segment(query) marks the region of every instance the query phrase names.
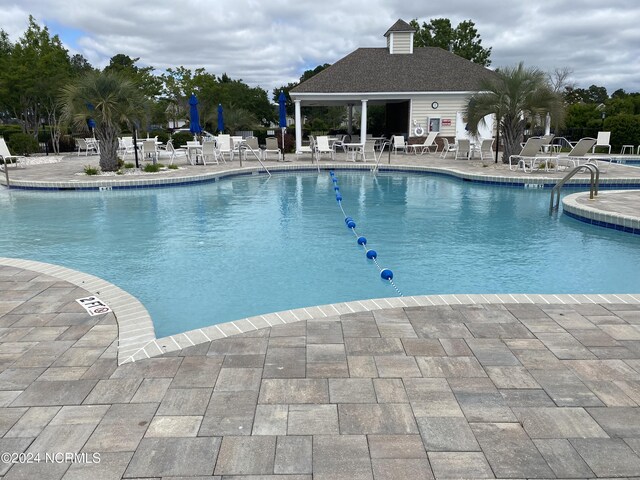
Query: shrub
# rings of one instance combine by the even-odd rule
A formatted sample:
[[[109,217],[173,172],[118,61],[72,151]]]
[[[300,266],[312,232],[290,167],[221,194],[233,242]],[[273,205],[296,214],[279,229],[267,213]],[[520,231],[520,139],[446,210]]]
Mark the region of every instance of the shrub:
[[[11,136],[7,141],[10,151],[15,155],[27,155],[39,152],[40,148],[38,141],[32,136],[27,134],[21,133],[16,133]]]
[[[99,173],[99,168],[91,166],[92,165],[87,165],[85,166],[84,167],[84,173],[87,175],[98,175]]]
[[[171,164],[167,167],[170,169],[174,170],[179,168],[178,165],[174,164]]]
[[[155,137],[157,136],[158,141],[166,144],[166,143],[169,139],[170,138],[169,133],[164,130],[154,130],[148,133],[150,137]]]
[[[149,173],[154,173],[159,171],[161,167],[161,165],[159,164],[148,164],[144,166],[143,171]]]
[[[640,144],[640,115],[621,114],[605,118],[604,127],[604,131],[610,131],[611,133],[610,143],[612,147],[612,151],[620,151],[622,145],[629,144],[635,145]]]
[[[60,152],[72,152],[77,150],[76,146],[75,141],[71,135],[62,135],[59,142]],[[53,151],[53,149],[50,140],[49,143],[49,152]]]
[[[191,133],[187,132],[178,132],[173,134],[172,138],[174,147],[178,148],[182,145],[184,145],[189,141],[193,141],[193,136]]]
[[[126,162],[125,164],[124,162],[124,168],[129,169],[134,168],[135,166],[135,164],[130,162]]]

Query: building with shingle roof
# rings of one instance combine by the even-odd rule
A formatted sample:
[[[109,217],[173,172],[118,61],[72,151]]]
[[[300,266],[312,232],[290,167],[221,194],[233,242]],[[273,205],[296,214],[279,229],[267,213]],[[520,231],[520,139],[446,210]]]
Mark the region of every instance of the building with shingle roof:
[[[407,137],[424,135],[429,131],[439,131],[441,136],[455,136],[464,131],[465,125],[461,117],[469,96],[479,91],[482,80],[495,79],[495,73],[491,70],[438,47],[413,47],[414,28],[403,20],[399,20],[384,33],[388,46],[380,48],[359,48],[291,90],[290,95],[296,107],[296,135],[298,151],[301,146],[301,106],[344,105],[361,108],[361,139],[367,133],[366,116],[367,105],[386,105],[387,134],[401,134]]]

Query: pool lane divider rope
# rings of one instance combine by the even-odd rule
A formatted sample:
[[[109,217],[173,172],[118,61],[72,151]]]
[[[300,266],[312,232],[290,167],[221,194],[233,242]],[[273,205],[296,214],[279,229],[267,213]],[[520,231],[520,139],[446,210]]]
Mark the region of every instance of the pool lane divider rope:
[[[342,204],[343,199],[338,184],[338,180],[335,175],[334,171],[329,171],[332,180],[334,192],[335,192],[337,202],[342,212],[346,226],[350,229],[356,238],[358,245],[363,247],[366,257],[374,263],[379,270],[381,278],[388,281],[393,287],[399,296],[403,296],[399,289],[393,280],[393,273],[390,269],[381,267],[377,260],[377,251],[367,248],[367,239],[363,236],[359,235],[356,230],[356,224],[353,218],[346,214]]]

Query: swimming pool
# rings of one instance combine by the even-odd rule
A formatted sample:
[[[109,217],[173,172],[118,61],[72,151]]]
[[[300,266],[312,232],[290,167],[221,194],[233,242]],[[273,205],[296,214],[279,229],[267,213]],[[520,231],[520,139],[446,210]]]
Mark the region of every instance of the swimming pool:
[[[98,192],[33,192],[0,190],[1,255],[54,263],[94,274],[114,283],[136,296],[151,313],[158,337],[258,314],[312,305],[397,295],[395,290],[379,274],[344,223],[328,172],[235,177],[209,184],[172,188]],[[594,227],[564,216],[548,217],[549,191],[499,187],[465,182],[447,177],[400,173],[367,173],[336,171],[347,214],[356,220],[358,233],[367,237],[368,247],[377,250],[379,265],[393,269],[395,282],[403,295],[458,293],[637,293],[640,289],[640,237]]]

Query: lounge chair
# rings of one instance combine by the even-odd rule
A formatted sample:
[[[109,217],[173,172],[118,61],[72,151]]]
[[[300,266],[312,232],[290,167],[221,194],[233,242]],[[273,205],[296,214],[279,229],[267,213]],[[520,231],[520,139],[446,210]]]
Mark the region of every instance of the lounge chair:
[[[405,141],[404,136],[400,135],[393,135],[392,138],[392,145],[393,153],[396,154],[398,150],[403,150],[406,154],[407,150],[407,144]]]
[[[544,153],[551,153],[553,147],[552,146],[552,142],[555,136],[554,134],[550,134],[540,137],[543,141],[541,145],[541,152]]]
[[[268,153],[277,153],[277,161],[282,161],[282,155],[281,150],[278,144],[277,138],[273,137],[266,137],[266,147],[263,152],[263,159],[266,160],[268,159]]]
[[[595,153],[595,149],[599,147],[607,147],[608,151],[607,153],[611,154],[611,145],[609,145],[611,132],[600,131],[602,132],[598,132],[596,142],[592,149],[592,153]]]
[[[587,155],[589,152],[596,144],[596,139],[590,138],[583,138],[577,142],[575,146],[565,155],[560,155],[555,159],[557,167],[561,167],[566,168],[578,166],[582,163],[586,163],[589,159]]]
[[[438,146],[435,142],[438,132],[430,132],[422,144],[408,144],[406,147],[408,151],[413,149],[414,154],[417,154],[420,149],[420,155],[430,151],[430,148],[435,148],[434,153],[436,153]]]
[[[471,149],[470,140],[466,139],[458,139],[456,145],[455,155],[455,159],[462,158],[468,160],[470,159]]]
[[[0,136],[0,157],[2,161],[0,165],[7,169],[9,165],[14,164],[16,168],[20,167],[25,168],[26,164],[26,160],[24,156],[16,156],[11,154],[5,141],[4,137]]]
[[[519,153],[509,156],[509,170],[516,170],[521,167],[525,173],[528,167],[531,172],[533,169],[535,160],[538,153],[543,142],[543,139],[539,138],[530,137],[524,145]]]
[[[494,158],[494,153],[492,147],[494,142],[494,138],[486,138],[488,139],[483,139],[480,145],[480,150],[481,160],[489,159],[490,160]]]
[[[328,136],[318,136],[316,139],[316,151],[317,159],[319,160],[324,152],[330,155],[332,160],[334,160],[334,156],[335,152],[329,145],[329,141]]]

